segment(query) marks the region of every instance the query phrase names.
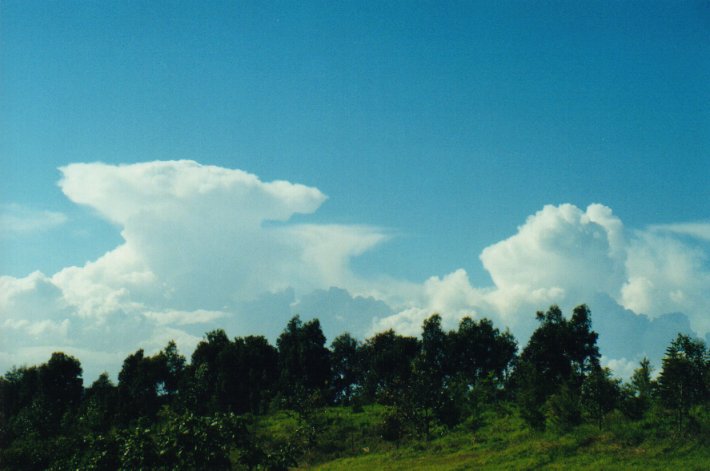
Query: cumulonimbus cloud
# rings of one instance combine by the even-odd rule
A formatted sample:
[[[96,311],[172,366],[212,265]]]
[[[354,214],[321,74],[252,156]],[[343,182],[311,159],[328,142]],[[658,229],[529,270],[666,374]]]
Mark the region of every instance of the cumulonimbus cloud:
[[[387,328],[418,334],[422,320],[437,311],[450,328],[464,315],[488,316],[523,336],[534,326],[534,312],[555,303],[567,308],[600,298],[610,312],[600,325],[651,326],[652,320],[672,311],[684,312],[698,334],[710,331],[706,295],[710,284],[703,228],[679,226],[629,231],[610,208],[595,203],[584,210],[569,204],[546,206],[528,218],[515,234],[484,249],[480,257],[494,284],[474,287],[464,269],[416,283],[391,278],[358,276],[350,267],[350,260],[388,239],[387,231],[365,225],[296,224],[293,215],[314,213],[327,198],[319,189],[285,181],[265,182],[244,171],[201,165],[192,161],[166,161],[128,165],[72,164],[62,168],[60,187],[69,200],[89,208],[118,227],[124,242],[96,260],[49,275],[34,273],[24,278],[0,277],[0,370],[16,364],[39,362],[54,349],[80,353],[90,379],[104,369],[117,370],[124,355],[140,347],[155,351],[174,338],[185,352],[190,350],[208,328],[234,326],[238,334],[265,333],[274,336],[292,313],[324,318],[323,325],[364,335]],[[645,313],[640,324],[628,316]],[[682,239],[693,232],[694,245]],[[630,361],[633,352],[617,351]]]
[[[6,328],[31,340],[28,345],[49,343],[49,332],[54,328],[54,343],[59,349],[78,344],[99,349],[128,349],[157,342],[169,328],[184,331],[183,327],[241,314],[238,306],[268,293],[294,288],[300,293],[358,282],[349,267],[349,260],[383,241],[387,236],[378,229],[362,225],[356,226],[289,223],[292,215],[313,213],[327,198],[316,188],[284,181],[264,182],[254,175],[242,171],[202,165],[192,161],[167,161],[128,165],[74,164],[61,168],[60,188],[71,201],[86,206],[118,226],[124,239],[121,245],[83,266],[66,268],[50,276],[37,273],[25,279],[6,278],[3,287],[5,303],[0,305],[0,320]],[[182,335],[186,348],[197,341],[196,337]],[[40,310],[28,300],[42,300]],[[112,344],[98,341],[107,337],[117,341]]]

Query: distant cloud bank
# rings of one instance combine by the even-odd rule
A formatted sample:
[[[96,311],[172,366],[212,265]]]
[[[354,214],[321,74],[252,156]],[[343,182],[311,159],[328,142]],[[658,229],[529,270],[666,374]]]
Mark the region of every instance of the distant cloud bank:
[[[607,362],[624,374],[641,355],[659,356],[677,329],[705,335],[710,331],[710,269],[708,265],[710,223],[683,223],[628,230],[608,206],[593,204],[584,209],[568,204],[546,206],[523,222],[515,234],[484,249],[479,257],[494,285],[474,287],[463,269],[418,283],[382,276],[361,276],[352,270],[350,260],[390,239],[385,230],[365,225],[299,224],[290,221],[293,215],[314,213],[327,198],[319,189],[285,181],[264,182],[245,171],[202,165],[192,161],[162,161],[130,165],[72,164],[62,168],[60,187],[70,201],[89,207],[119,227],[124,242],[94,261],[49,275],[37,272],[23,278],[0,276],[0,369],[46,361],[52,351],[61,350],[79,356],[85,367],[87,380],[92,381],[103,369],[116,373],[124,356],[138,348],[157,351],[173,338],[184,352],[190,352],[206,330],[224,326],[231,335],[259,333],[275,338],[293,313],[320,318],[330,337],[346,330],[362,337],[387,328],[418,334],[422,320],[437,311],[450,328],[464,315],[485,316],[512,329],[522,343],[535,326],[534,312],[555,303],[567,311],[581,302],[589,303]],[[58,213],[30,211],[13,206],[2,208],[2,229],[17,234],[65,223],[66,218]]]

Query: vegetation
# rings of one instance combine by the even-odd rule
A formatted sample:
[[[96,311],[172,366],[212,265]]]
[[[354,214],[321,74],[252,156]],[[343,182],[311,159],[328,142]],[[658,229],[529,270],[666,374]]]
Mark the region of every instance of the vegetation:
[[[700,469],[710,461],[710,356],[704,342],[680,334],[669,346],[656,380],[649,360],[643,360],[628,382],[621,382],[602,366],[589,308],[577,306],[568,320],[556,305],[536,314],[540,324],[520,353],[513,335],[495,328],[490,321],[464,318],[456,330],[444,332],[438,314],[424,321],[420,339],[385,331],[361,342],[346,333],[335,338],[328,349],[319,321],[292,318],[273,347],[264,337],[250,336],[230,339],[223,330],[208,332],[187,361],[172,342],[152,357],[139,350],[126,358],[115,385],[105,373],[85,389],[79,359],[57,352],[44,365],[15,368],[0,377],[0,470],[66,469],[284,469],[293,468],[352,469],[575,468],[589,468]]]

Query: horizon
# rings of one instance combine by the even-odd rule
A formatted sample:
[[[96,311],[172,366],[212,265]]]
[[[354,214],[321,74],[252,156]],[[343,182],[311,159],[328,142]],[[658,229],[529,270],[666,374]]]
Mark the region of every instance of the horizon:
[[[678,330],[710,340],[710,112],[701,104],[710,102],[710,7],[702,2],[516,4],[395,2],[373,4],[312,2],[265,5],[229,2],[146,5],[137,2],[69,4],[9,1],[0,4],[0,155],[0,369],[44,362],[54,350],[76,355],[92,377],[105,369],[115,376],[123,357],[139,348],[155,353],[172,338],[186,355],[212,327],[222,327],[232,336],[263,334],[273,342],[291,315],[319,318],[329,339],[346,330],[360,339],[387,328],[418,336],[422,321],[436,311],[450,330],[465,315],[491,318],[499,328],[509,327],[522,346],[535,325],[534,313],[557,303],[567,315],[577,304],[588,303],[606,365],[626,377],[645,354],[656,360]]]

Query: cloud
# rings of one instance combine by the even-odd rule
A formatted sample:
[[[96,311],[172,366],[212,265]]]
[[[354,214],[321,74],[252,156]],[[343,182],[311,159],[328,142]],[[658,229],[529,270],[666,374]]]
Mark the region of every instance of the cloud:
[[[201,165],[192,161],[167,161],[128,165],[72,164],[62,168],[60,187],[69,200],[87,207],[117,226],[123,243],[82,266],[67,267],[51,275],[36,272],[24,278],[0,277],[0,368],[47,360],[36,356],[58,350],[78,353],[90,381],[105,367],[115,374],[123,358],[140,347],[155,352],[172,339],[188,354],[207,330],[224,327],[232,335],[263,334],[273,341],[293,314],[320,318],[329,338],[347,330],[360,337],[391,328],[407,334],[419,334],[422,321],[435,312],[441,314],[445,328],[455,328],[462,316],[489,317],[500,327],[509,326],[522,345],[535,326],[534,312],[558,303],[566,313],[582,302],[590,304],[603,352],[611,365],[626,368],[643,354],[658,357],[676,331],[710,333],[710,304],[706,295],[710,288],[706,226],[700,223],[667,225],[629,231],[609,207],[594,203],[583,210],[571,204],[549,205],[527,218],[514,234],[483,249],[479,259],[492,280],[491,286],[474,286],[463,268],[416,283],[381,275],[362,277],[351,269],[351,260],[390,239],[387,232],[372,226],[294,223],[293,215],[315,213],[327,198],[319,189],[285,181],[265,182],[244,171]]]
[[[63,213],[43,210],[38,210],[32,209],[16,204],[0,205],[0,236],[20,236],[52,229],[63,224],[67,221],[67,217]]]
[[[263,182],[256,176],[242,171],[202,165],[192,161],[168,161],[129,165],[73,164],[61,168],[60,188],[71,201],[88,207],[120,228],[123,244],[81,267],[68,267],[50,276],[37,273],[24,279],[4,278],[1,292],[5,303],[0,305],[0,326],[20,341],[3,343],[3,350],[18,350],[22,342],[27,347],[66,349],[75,346],[107,354],[126,353],[139,347],[157,349],[171,337],[191,349],[208,328],[234,325],[242,335],[257,331],[262,321],[247,310],[258,300],[289,289],[300,295],[336,286],[360,286],[367,284],[349,269],[349,260],[382,242],[388,237],[376,227],[290,223],[292,215],[314,213],[327,197],[316,188],[284,181]]]
[[[628,248],[628,256],[626,262],[627,279],[621,289],[620,304],[638,313],[644,313],[652,317],[656,317],[664,313],[677,311],[687,313],[695,330],[702,333],[710,331],[710,301],[706,295],[710,286],[710,271],[707,266],[708,256],[704,248],[676,239],[670,234],[659,235],[653,232],[640,232]]]
[[[301,314],[308,317],[313,316],[320,319],[325,335],[331,340],[336,336],[346,331],[361,338],[369,334],[373,321],[381,317],[386,317],[394,313],[392,309],[387,303],[369,296],[354,296],[346,290],[341,288],[332,287],[327,290],[320,289],[301,297],[291,305],[292,314]]]
[[[292,286],[303,291],[328,287],[332,284],[343,285],[356,278],[348,268],[349,259],[373,247],[386,238],[377,229],[363,226],[268,224],[273,221],[285,222],[296,213],[313,213],[327,198],[317,189],[284,181],[262,182],[255,176],[242,171],[200,165],[191,161],[176,161],[117,166],[101,164],[76,164],[62,168],[61,188],[72,201],[92,207],[100,214],[120,226],[125,243],[121,250],[124,254],[108,254],[92,269],[123,278],[113,285],[125,286],[125,277],[136,277],[141,283],[132,284],[134,290],[152,279],[160,284],[163,296],[179,309],[219,309],[227,302],[258,296],[261,292],[282,290]],[[135,261],[134,266],[116,267],[127,264],[119,259]]]
[[[585,211],[568,203],[558,206],[549,205],[528,218],[515,234],[484,249],[479,258],[493,281],[493,286],[481,287],[472,286],[465,271],[457,270],[443,277],[431,277],[422,286],[423,297],[416,306],[408,306],[391,316],[378,319],[372,331],[390,328],[409,334],[420,333],[422,321],[436,311],[451,323],[464,315],[490,318],[502,325],[510,326],[522,344],[536,326],[533,313],[555,303],[568,313],[576,305],[586,303],[592,307],[594,327],[600,332],[600,348],[611,358],[626,358],[633,363],[646,354],[659,364],[666,346],[678,332],[704,334],[710,331],[710,301],[706,298],[710,287],[707,247],[678,237],[685,225],[672,225],[674,230],[659,230],[657,226],[644,230],[629,231],[609,207],[593,203]],[[704,232],[693,225],[695,239]]]
[[[683,235],[692,237],[706,241],[710,241],[710,223],[706,222],[697,222],[693,223],[683,223],[660,225],[653,225],[649,227],[649,230],[653,232],[669,233]]]
[[[557,206],[548,205],[527,220],[514,236],[483,249],[480,258],[484,267],[490,274],[496,289],[488,298],[506,319],[513,320],[512,314],[528,303],[537,305],[583,298],[587,293],[598,291],[609,292],[618,287],[623,279],[623,227],[621,221],[608,208],[598,204],[590,205],[585,212],[570,204]]]
[[[633,373],[639,366],[639,362],[634,361],[630,361],[625,358],[613,359],[602,355],[601,362],[602,366],[607,367],[612,370],[617,377],[625,380],[629,380]]]

